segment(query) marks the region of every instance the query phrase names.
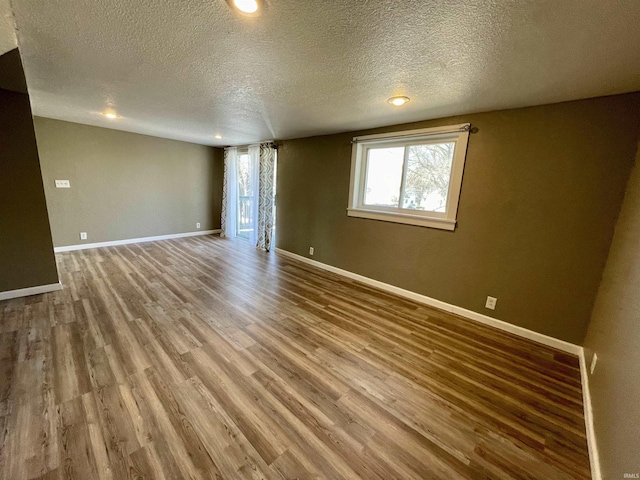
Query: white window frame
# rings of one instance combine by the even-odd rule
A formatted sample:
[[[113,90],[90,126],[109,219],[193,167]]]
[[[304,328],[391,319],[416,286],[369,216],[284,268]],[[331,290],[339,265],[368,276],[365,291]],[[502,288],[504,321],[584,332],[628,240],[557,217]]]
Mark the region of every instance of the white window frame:
[[[457,213],[469,135],[471,124],[466,124],[404,131],[355,137],[353,139],[349,203],[347,210],[348,216],[356,217],[449,230],[453,231],[456,226]],[[446,212],[432,212],[401,208],[402,199],[399,200],[399,207],[389,207],[365,205],[364,200],[368,150],[372,148],[418,145],[443,142],[455,142],[454,154],[447,198]],[[405,154],[402,181],[404,183],[407,159]]]

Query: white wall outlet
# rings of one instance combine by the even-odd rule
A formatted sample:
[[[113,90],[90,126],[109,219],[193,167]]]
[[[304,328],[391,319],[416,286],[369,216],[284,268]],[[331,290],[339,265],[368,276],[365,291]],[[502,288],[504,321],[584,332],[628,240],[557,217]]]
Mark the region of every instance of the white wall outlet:
[[[201,226],[201,225],[198,221],[198,223],[196,223],[196,227],[198,230]]]
[[[55,180],[55,187],[58,188],[70,188],[70,181],[68,180]]]
[[[83,240],[87,240],[87,232],[80,232],[80,239]]]
[[[309,247],[309,255],[313,256],[314,254],[314,247]]]
[[[497,298],[496,298],[489,296],[488,295],[485,306],[488,309],[495,310],[497,301]]]
[[[590,368],[590,374],[594,375],[593,374],[595,370],[597,361],[598,358],[596,353],[594,353],[594,354],[591,361]]]

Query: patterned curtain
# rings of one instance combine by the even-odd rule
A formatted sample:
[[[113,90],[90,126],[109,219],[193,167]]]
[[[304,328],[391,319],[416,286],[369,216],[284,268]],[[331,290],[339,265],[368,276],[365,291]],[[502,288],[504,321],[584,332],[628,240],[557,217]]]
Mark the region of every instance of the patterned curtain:
[[[221,221],[221,231],[220,236],[223,237],[227,236],[226,233],[226,216],[228,192],[227,182],[228,156],[228,152],[226,148],[224,151],[223,190],[222,193]]]
[[[276,151],[273,144],[267,143],[260,145],[259,176],[259,188],[257,235],[257,247],[263,250],[270,251],[274,226],[274,187],[275,159]]]

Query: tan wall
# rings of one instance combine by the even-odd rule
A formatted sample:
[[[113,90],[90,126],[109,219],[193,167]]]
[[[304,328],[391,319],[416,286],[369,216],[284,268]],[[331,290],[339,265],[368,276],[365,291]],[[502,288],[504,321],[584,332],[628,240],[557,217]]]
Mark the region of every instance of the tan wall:
[[[26,93],[1,89],[2,86],[16,83],[8,80],[6,74],[11,74],[12,79],[18,76],[22,77],[22,69],[17,49],[0,57],[2,68],[0,72],[0,179],[2,183],[0,190],[0,292],[56,283],[58,278],[50,230],[31,113],[29,98]],[[6,70],[16,69],[17,73]]]
[[[197,231],[196,223],[201,223],[201,230],[218,229],[220,225],[223,168],[222,149],[102,128],[36,117],[35,124],[54,245],[63,246]],[[71,189],[55,189],[55,179],[71,180]],[[87,232],[88,240],[80,241],[79,232]]]
[[[594,414],[594,423],[604,479],[622,479],[625,473],[640,474],[640,355],[639,341],[640,337],[640,148],[629,183],[595,304],[585,343],[589,361],[593,352],[597,352],[598,360],[594,374],[590,376],[590,389]]]
[[[315,246],[314,259],[567,341],[582,344],[635,152],[639,98],[639,94],[601,98],[537,107],[468,115],[373,130],[285,141],[278,149],[278,194],[277,247],[308,257],[309,246]],[[348,198],[352,136],[361,134],[451,124],[471,122],[478,132],[470,136],[458,215],[458,227],[454,232],[348,217],[346,213]],[[487,295],[499,298],[495,312],[483,308]]]

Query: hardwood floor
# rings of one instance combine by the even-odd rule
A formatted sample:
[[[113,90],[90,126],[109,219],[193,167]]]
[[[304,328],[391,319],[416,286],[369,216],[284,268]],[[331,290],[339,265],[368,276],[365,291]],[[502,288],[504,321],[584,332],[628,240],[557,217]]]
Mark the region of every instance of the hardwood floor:
[[[275,254],[259,252],[243,243],[207,236],[57,254],[64,291],[0,302],[0,479],[178,479],[257,478],[476,479],[554,479],[589,478],[578,358],[377,290]]]

